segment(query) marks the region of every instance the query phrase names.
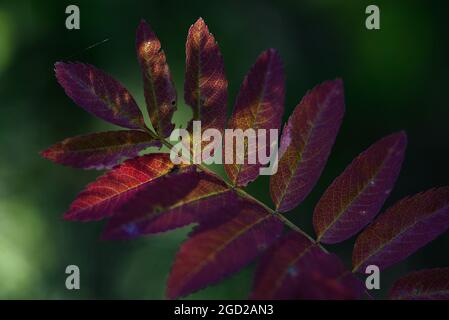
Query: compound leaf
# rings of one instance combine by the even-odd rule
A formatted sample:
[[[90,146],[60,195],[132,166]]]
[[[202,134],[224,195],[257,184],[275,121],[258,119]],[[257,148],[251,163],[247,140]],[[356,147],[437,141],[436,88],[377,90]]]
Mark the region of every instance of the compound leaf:
[[[282,64],[279,54],[273,49],[269,49],[261,54],[246,76],[240,89],[231,118],[229,119],[228,126],[229,129],[240,129],[244,132],[248,129],[256,130],[263,129],[267,130],[266,135],[268,141],[269,129],[274,129],[279,130],[284,108],[285,82]],[[245,186],[250,182],[256,179],[259,174],[259,169],[261,165],[257,158],[256,164],[249,164],[248,158],[257,155],[252,153],[258,153],[258,148],[265,148],[270,144],[266,141],[262,141],[256,137],[253,141],[246,140],[241,155],[235,145],[233,150],[225,150],[228,156],[232,151],[233,163],[225,165],[226,172],[233,184],[240,186]],[[242,165],[236,162],[244,162]]]
[[[449,268],[437,268],[424,270],[411,273],[401,278],[395,282],[389,293],[390,299],[399,300],[449,300]]]
[[[89,134],[68,138],[56,144],[41,152],[43,157],[57,163],[77,168],[90,169],[110,169],[123,159],[132,158],[138,155],[139,151],[151,146],[160,146],[160,142],[155,140],[145,132],[137,130],[121,130],[119,131],[112,131]]]
[[[175,168],[173,163],[170,161],[169,154],[151,154],[128,160],[101,176],[95,181],[87,186],[85,190],[80,193],[63,217],[68,220],[79,220],[83,221],[94,220],[98,220],[112,215],[119,207],[132,198],[135,194],[146,186],[151,183],[156,183],[160,178],[168,173]]]
[[[270,246],[281,233],[283,229],[283,225],[278,218],[274,216],[261,207],[253,205],[248,205],[241,208],[237,215],[220,225],[213,224],[208,227],[201,226],[189,236],[189,239],[184,242],[176,256],[168,281],[167,292],[167,297],[171,299],[186,295],[212,284],[237,271],[253,260],[263,251]]]
[[[357,233],[373,219],[379,211],[392,189],[399,174],[404,157],[407,140],[404,132],[399,132],[383,138],[371,146],[357,157],[329,187],[318,202],[313,215],[313,223],[319,241],[323,243],[336,243],[347,239]]]
[[[67,63],[59,62],[55,64],[55,69],[57,80],[64,89],[67,95],[77,104],[90,113],[102,119],[114,124],[128,128],[135,129],[144,128],[144,123],[143,116],[134,99],[128,91],[116,80],[107,74],[91,65],[78,63]]]
[[[159,40],[146,22],[142,20],[138,27],[136,35],[136,47],[137,55],[142,71],[145,99],[151,123],[158,134],[164,137],[169,136],[174,127],[171,121],[173,114],[176,110],[177,96],[168,65],[166,61],[166,57]]]
[[[337,80],[325,82],[317,86],[309,92],[305,96],[294,110],[283,130],[279,150],[279,165],[277,173],[270,178],[270,193],[278,211],[285,212],[297,206],[310,192],[316,183],[324,168],[342,121],[344,113],[344,101],[343,84],[341,80]]]
[[[443,188],[432,189],[413,196],[404,198],[388,209],[382,214],[368,227],[359,235],[355,243],[352,260],[354,271],[363,271],[367,265],[375,264],[382,270],[404,259],[428,243],[447,230],[449,226],[449,187],[441,187]]]
[[[279,240],[261,259],[257,267],[251,298],[256,299],[355,299],[360,297],[363,292],[363,285],[344,266],[340,259],[335,254],[328,254],[304,236],[296,232],[290,232]]]

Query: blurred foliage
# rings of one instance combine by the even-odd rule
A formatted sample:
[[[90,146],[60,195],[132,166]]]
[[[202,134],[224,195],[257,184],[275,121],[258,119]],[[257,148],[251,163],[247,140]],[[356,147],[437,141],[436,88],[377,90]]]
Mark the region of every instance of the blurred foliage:
[[[110,126],[74,105],[54,80],[53,63],[59,60],[83,61],[93,64],[113,75],[123,83],[144,106],[140,74],[134,52],[135,27],[143,17],[150,23],[162,42],[178,89],[180,100],[176,121],[184,124],[190,113],[183,103],[184,45],[188,28],[199,16],[203,17],[218,41],[224,57],[229,86],[229,112],[245,74],[260,52],[269,47],[278,48],[283,59],[287,76],[286,119],[306,91],[322,81],[340,76],[345,80],[347,114],[328,164],[319,183],[308,199],[288,216],[310,233],[312,208],[327,186],[359,152],[382,136],[405,128],[410,140],[405,163],[398,183],[387,205],[406,195],[436,186],[447,185],[449,181],[449,143],[447,85],[449,46],[448,42],[447,7],[446,1],[376,1],[316,0],[199,2],[147,1],[10,1],[0,0],[0,298],[162,298],[167,274],[178,246],[188,233],[187,229],[128,242],[104,242],[99,240],[102,223],[83,224],[63,221],[61,217],[77,193],[100,173],[76,170],[52,164],[40,158],[38,152],[48,146],[69,136],[102,130]],[[449,233],[402,263],[382,273],[381,290],[373,294],[383,298],[391,280],[405,272],[416,269],[449,265]],[[251,285],[253,265],[220,284],[194,294],[189,298],[245,298]],[[381,31],[368,31],[365,27],[365,6],[374,3],[380,6],[381,13]],[[65,290],[65,267],[74,263],[81,268],[81,291]],[[76,3],[81,9],[81,29],[68,31],[65,27],[65,7]],[[262,177],[249,187],[250,192],[268,203],[268,177]],[[349,266],[353,241],[328,247],[343,256]],[[108,39],[90,50],[85,48]]]

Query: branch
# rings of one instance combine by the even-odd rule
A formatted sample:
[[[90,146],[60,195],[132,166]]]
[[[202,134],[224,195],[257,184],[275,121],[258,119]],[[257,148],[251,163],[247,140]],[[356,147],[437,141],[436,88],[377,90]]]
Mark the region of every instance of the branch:
[[[247,192],[243,189],[235,186],[225,179],[224,179],[213,171],[201,164],[193,164],[198,168],[216,177],[225,183],[230,189],[234,189],[237,193],[244,198],[248,199],[260,205],[264,208],[269,212],[274,215],[282,222],[294,231],[299,233],[308,238],[311,242],[316,244],[320,249],[327,253],[328,252],[323,246],[295,224],[283,215],[270,207]],[[152,130],[146,126],[146,131],[151,137],[159,140],[164,145],[168,148],[171,149],[173,146],[169,141],[157,134]]]

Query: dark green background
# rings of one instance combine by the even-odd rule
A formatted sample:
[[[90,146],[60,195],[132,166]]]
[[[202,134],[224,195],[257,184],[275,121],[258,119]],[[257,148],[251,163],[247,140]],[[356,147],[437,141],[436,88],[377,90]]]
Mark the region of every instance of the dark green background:
[[[99,173],[77,170],[56,165],[40,158],[37,152],[66,137],[110,128],[104,122],[89,115],[71,101],[56,82],[53,73],[53,63],[59,60],[81,61],[91,63],[113,75],[123,83],[144,106],[140,74],[134,51],[135,29],[140,19],[145,18],[157,33],[165,50],[180,95],[178,121],[188,113],[182,98],[185,41],[188,28],[199,16],[203,17],[218,41],[224,58],[229,87],[229,109],[233,104],[237,91],[245,74],[260,52],[270,47],[278,48],[283,59],[287,78],[286,119],[306,91],[324,80],[342,77],[345,84],[347,113],[332,154],[320,181],[308,199],[287,216],[311,233],[312,208],[327,186],[357,154],[382,136],[404,128],[409,135],[409,144],[402,173],[387,205],[404,196],[436,186],[447,185],[449,181],[448,75],[449,63],[447,8],[442,1],[276,1],[182,2],[162,1],[0,1],[0,298],[162,298],[166,279],[175,252],[187,233],[188,229],[128,242],[101,242],[99,238],[103,223],[78,223],[62,221],[62,215],[78,192]],[[449,233],[405,261],[381,273],[381,291],[373,294],[382,298],[394,278],[410,270],[449,265]],[[191,296],[195,298],[244,298],[248,295],[254,264],[229,279]],[[76,3],[81,8],[81,31],[65,30],[65,6]],[[381,31],[365,30],[365,6],[376,3],[381,8]],[[65,266],[75,264],[81,268],[81,291],[65,290]],[[269,204],[268,178],[262,177],[248,187],[251,193]],[[342,255],[349,267],[353,240],[327,248]],[[84,49],[104,39],[108,41],[89,50]]]

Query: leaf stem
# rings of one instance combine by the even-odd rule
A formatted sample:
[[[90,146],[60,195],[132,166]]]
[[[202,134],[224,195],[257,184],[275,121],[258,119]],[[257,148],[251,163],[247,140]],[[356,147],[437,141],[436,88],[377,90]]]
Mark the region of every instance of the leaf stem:
[[[211,174],[223,181],[228,187],[236,191],[239,195],[252,201],[260,205],[269,212],[274,215],[287,226],[294,231],[299,233],[304,236],[319,247],[325,252],[328,253],[328,251],[317,241],[282,214],[279,212],[273,209],[247,192],[243,189],[235,186],[225,179],[224,179],[213,171],[201,164],[193,164],[203,171]],[[153,138],[158,139],[164,145],[170,149],[174,146],[164,138],[160,136],[152,130],[146,126],[145,131]]]

